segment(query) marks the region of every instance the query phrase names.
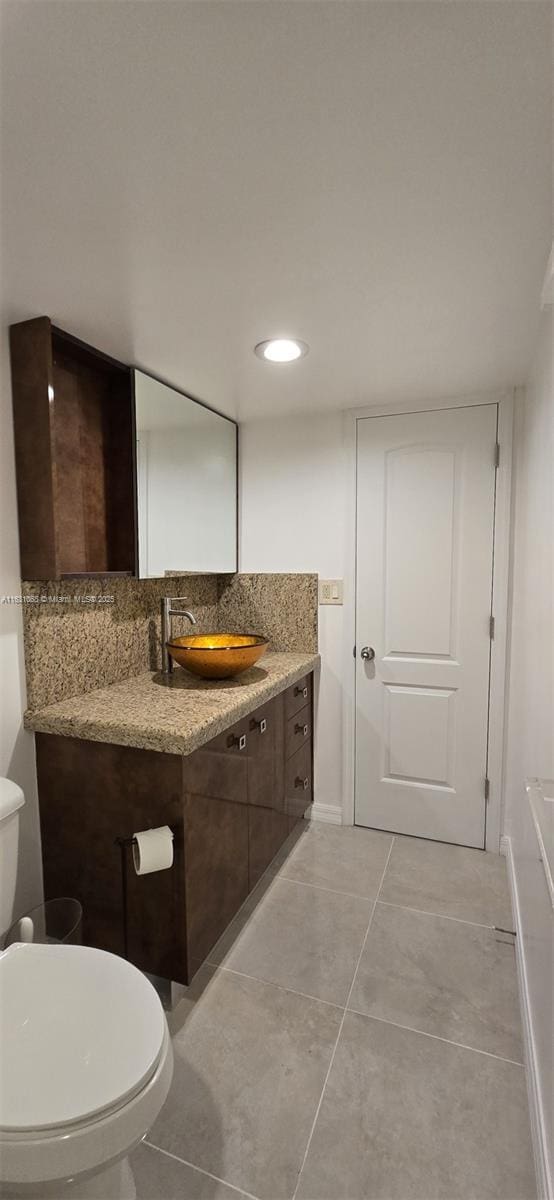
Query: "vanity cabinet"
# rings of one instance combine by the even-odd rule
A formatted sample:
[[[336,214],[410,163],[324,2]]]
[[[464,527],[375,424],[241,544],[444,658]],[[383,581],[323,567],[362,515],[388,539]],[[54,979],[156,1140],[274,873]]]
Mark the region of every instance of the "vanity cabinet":
[[[173,964],[186,962],[185,882],[184,877],[184,834],[181,756],[54,735],[36,734],[36,744],[45,898],[69,895],[79,899],[83,907],[83,942],[124,955],[123,895],[120,848],[115,839],[130,837],[135,830],[167,824],[175,831],[173,869],[139,877],[133,871],[131,851],[127,851],[126,872],[128,956],[140,968],[169,978],[182,979],[182,973],[172,977]]]
[[[285,690],[189,755],[184,756],[41,733],[36,734],[37,764],[46,898],[73,894],[82,904],[84,942],[123,955],[125,948],[123,888],[125,884],[128,957],[143,971],[188,984],[311,803],[313,758],[311,676]],[[124,847],[125,871],[122,877],[120,839],[130,839],[134,831],[166,824],[174,830],[174,863],[171,869],[139,877],[134,873],[131,847]],[[303,706],[287,717],[300,699]]]

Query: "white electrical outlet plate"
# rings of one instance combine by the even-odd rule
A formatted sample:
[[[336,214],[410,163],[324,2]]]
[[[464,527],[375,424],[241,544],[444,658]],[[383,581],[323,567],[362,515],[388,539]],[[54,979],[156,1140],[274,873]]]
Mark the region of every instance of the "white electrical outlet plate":
[[[320,579],[319,582],[318,595],[319,605],[343,605],[343,579],[324,580]]]

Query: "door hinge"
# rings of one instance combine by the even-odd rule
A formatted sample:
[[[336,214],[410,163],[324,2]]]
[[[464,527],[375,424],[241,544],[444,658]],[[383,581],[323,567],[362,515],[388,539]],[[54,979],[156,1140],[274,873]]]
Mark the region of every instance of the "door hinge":
[[[489,636],[492,641],[495,636],[495,619],[492,614],[489,619]]]
[[[500,446],[498,441],[495,446],[495,455],[494,462],[495,468],[498,468],[500,464]]]
[[[356,647],[354,644],[353,651],[353,657],[356,658]]]
[[[486,802],[488,803],[490,794],[490,780],[487,778],[485,778],[484,785],[484,797]]]

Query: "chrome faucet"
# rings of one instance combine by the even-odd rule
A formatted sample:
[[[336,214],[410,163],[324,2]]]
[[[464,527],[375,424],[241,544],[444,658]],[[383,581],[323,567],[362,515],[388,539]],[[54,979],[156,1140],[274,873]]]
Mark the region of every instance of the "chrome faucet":
[[[173,662],[167,647],[167,642],[171,640],[171,618],[175,616],[186,617],[192,625],[196,625],[196,617],[187,609],[173,607],[177,605],[184,605],[188,600],[184,597],[162,597],[161,602],[161,633],[162,655],[162,673],[167,676],[173,673]]]

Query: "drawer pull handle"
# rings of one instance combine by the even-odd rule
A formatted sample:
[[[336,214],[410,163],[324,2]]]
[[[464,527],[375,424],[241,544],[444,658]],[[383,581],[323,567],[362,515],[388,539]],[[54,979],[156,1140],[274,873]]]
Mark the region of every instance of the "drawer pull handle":
[[[302,732],[304,737],[307,737],[309,732],[309,728],[308,724],[301,725],[297,723],[294,729],[295,734]]]
[[[267,721],[265,718],[260,721],[260,733],[263,734],[266,732],[267,728]]]
[[[253,719],[251,720],[250,727],[252,730],[257,728],[259,730],[260,734],[264,734],[267,730],[267,719],[264,718],[260,720]]]
[[[296,687],[294,691],[294,697],[302,695],[305,700],[308,696],[308,690],[307,686],[303,688]]]
[[[246,735],[242,734],[240,737],[233,735],[230,736],[227,743],[229,747],[233,746],[237,746],[240,751],[244,750],[247,744],[247,740]]]
[[[304,791],[307,791],[309,788],[309,780],[307,777],[303,779],[300,777],[295,778],[295,788],[303,788]]]

